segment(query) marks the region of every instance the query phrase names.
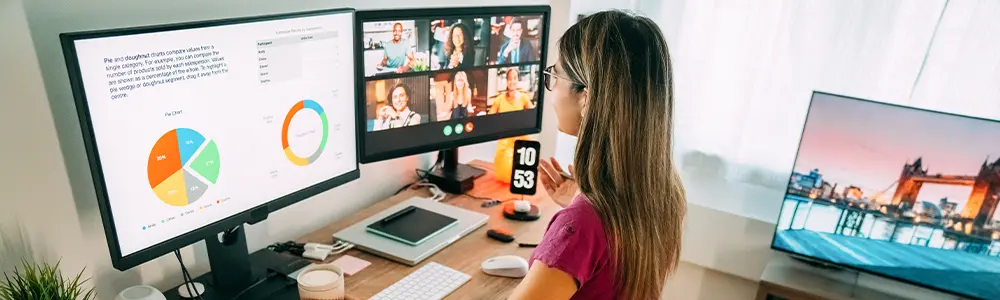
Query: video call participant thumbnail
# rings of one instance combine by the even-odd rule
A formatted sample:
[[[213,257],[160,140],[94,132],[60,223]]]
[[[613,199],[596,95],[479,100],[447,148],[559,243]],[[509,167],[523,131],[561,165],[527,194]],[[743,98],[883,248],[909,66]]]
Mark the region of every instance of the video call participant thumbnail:
[[[365,76],[371,76],[381,74],[416,72],[429,70],[427,63],[428,52],[426,48],[428,37],[420,34],[424,29],[428,28],[428,22],[424,20],[417,21],[409,20],[401,21],[371,22],[364,23],[364,36],[363,41],[365,69]]]
[[[436,121],[440,121],[465,118],[480,115],[485,115],[488,109],[486,97],[487,81],[486,70],[480,69],[440,73],[431,77],[431,84],[432,90],[431,97],[436,109]]]
[[[495,92],[496,94],[492,99],[491,105],[488,114],[493,114],[511,112],[535,108],[534,98],[537,93],[537,90],[532,83],[537,75],[538,70],[537,66],[532,66],[528,72],[523,72],[517,67],[503,68],[497,69],[495,84],[498,87]],[[526,90],[522,89],[522,87],[533,87]]]
[[[480,45],[486,37],[486,32],[482,29],[484,20],[480,18],[467,18],[465,19],[444,19],[431,21],[432,32],[434,36],[432,50],[432,70],[443,70],[481,66],[485,64],[485,45]]]
[[[491,35],[496,36],[504,36],[510,38],[511,34],[511,30],[508,29],[513,18],[513,16],[504,16],[502,17],[497,17],[491,18]]]
[[[366,107],[368,123],[368,131],[376,131],[417,125],[430,122],[430,107],[428,79],[426,75],[406,78],[370,81],[366,83]]]
[[[541,16],[527,17],[521,17],[501,16],[492,18],[490,52],[491,54],[490,65],[505,64],[509,64],[540,61],[540,54]]]

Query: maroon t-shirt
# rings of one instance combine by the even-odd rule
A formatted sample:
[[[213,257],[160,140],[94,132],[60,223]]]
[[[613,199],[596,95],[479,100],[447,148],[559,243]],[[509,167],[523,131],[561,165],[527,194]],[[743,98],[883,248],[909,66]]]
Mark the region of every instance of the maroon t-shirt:
[[[571,204],[554,215],[549,224],[542,240],[531,256],[528,264],[533,264],[537,259],[552,268],[558,269],[572,276],[577,281],[578,289],[571,299],[577,300],[598,299],[616,299],[618,294],[614,283],[614,271],[609,248],[602,223],[596,211],[582,194],[576,196]]]

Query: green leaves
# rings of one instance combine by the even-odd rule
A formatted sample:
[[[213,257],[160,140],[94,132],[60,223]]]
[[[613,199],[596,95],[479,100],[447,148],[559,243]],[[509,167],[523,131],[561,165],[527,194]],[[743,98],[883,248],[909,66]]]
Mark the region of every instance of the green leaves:
[[[22,260],[22,267],[20,271],[16,268],[10,274],[4,273],[4,281],[0,283],[0,300],[92,300],[97,298],[93,288],[85,290],[83,286],[89,279],[82,279],[83,270],[71,279],[62,278],[58,262],[54,267],[47,264],[33,265],[26,260]]]

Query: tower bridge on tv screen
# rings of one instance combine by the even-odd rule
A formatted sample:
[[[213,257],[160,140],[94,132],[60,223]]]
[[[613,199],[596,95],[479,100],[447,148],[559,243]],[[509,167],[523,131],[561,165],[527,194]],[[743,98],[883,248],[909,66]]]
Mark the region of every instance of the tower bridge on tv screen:
[[[911,164],[905,164],[901,172],[892,201],[895,205],[906,203],[913,207],[921,188],[925,184],[937,184],[967,186],[972,187],[972,191],[961,214],[962,218],[973,219],[973,223],[978,227],[982,226],[991,220],[997,207],[1000,190],[1000,159],[991,163],[985,160],[977,174],[971,175],[959,175],[929,174],[928,169],[924,169],[922,165],[922,158],[918,158]]]

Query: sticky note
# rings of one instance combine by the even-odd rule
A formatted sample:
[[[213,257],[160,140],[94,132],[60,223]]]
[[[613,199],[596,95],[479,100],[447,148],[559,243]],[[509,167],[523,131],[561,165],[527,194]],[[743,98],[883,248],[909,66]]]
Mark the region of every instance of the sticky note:
[[[372,264],[367,261],[348,255],[344,255],[332,262],[336,265],[341,268],[344,274],[351,276],[359,272],[370,265]]]

